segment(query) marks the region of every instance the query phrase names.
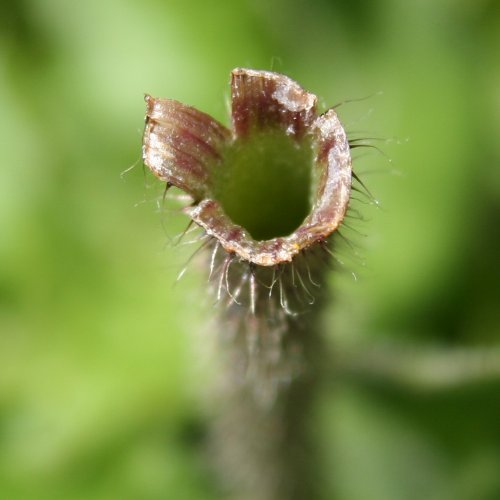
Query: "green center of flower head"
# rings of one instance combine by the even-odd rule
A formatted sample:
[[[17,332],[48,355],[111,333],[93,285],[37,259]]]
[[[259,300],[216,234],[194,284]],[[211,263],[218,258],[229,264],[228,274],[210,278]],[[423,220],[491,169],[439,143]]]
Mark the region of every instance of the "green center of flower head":
[[[214,170],[214,194],[227,215],[234,223],[243,227],[256,240],[266,240],[291,234],[299,227],[311,209],[311,193],[313,154],[309,140],[303,139],[298,142],[280,130],[268,130],[262,131],[253,131],[248,137],[234,141],[224,153],[222,164]]]

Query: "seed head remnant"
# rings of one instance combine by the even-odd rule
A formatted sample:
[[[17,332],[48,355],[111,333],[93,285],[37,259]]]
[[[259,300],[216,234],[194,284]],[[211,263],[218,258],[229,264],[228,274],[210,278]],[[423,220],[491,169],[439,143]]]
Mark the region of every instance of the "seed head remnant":
[[[232,126],[230,130],[205,113],[174,100],[156,98],[146,95],[147,110],[143,144],[143,160],[155,176],[190,195],[194,202],[183,210],[201,228],[212,243],[211,276],[218,263],[219,273],[217,296],[225,289],[232,304],[238,304],[243,283],[249,283],[248,303],[255,312],[259,285],[266,286],[270,295],[276,287],[282,309],[291,314],[289,299],[285,298],[286,281],[303,290],[302,299],[310,303],[313,298],[310,288],[324,280],[316,276],[324,267],[324,259],[329,260],[328,239],[343,221],[350,199],[352,174],[350,147],[345,131],[333,108],[320,115],[316,111],[317,98],[286,76],[273,72],[248,69],[234,69],[231,76]],[[229,270],[236,267],[240,270],[230,274]],[[305,255],[315,255],[313,259],[306,259]]]

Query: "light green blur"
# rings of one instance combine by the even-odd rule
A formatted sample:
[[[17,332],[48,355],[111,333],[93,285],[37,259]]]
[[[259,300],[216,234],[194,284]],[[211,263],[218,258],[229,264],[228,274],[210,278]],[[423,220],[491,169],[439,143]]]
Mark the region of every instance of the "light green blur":
[[[211,408],[209,387],[216,365],[211,349],[213,305],[205,298],[206,270],[194,261],[178,284],[175,279],[198,244],[173,246],[171,241],[188,223],[178,210],[183,204],[168,200],[162,209],[162,185],[142,171],[141,148],[145,93],[189,103],[228,124],[229,73],[236,66],[283,72],[320,97],[322,109],[346,100],[368,98],[340,105],[337,111],[351,138],[380,138],[367,142],[381,149],[354,149],[354,168],[380,205],[377,209],[359,192],[353,205],[367,221],[352,220],[342,233],[358,247],[340,243],[335,255],[346,265],[331,275],[332,300],[324,326],[331,350],[331,385],[326,384],[317,417],[317,433],[328,469],[323,486],[325,497],[340,500],[490,500],[500,498],[500,159],[500,8],[497,0],[356,0],[106,1],[20,0],[0,6],[0,498],[25,500],[150,499],[219,499],[202,451]]]

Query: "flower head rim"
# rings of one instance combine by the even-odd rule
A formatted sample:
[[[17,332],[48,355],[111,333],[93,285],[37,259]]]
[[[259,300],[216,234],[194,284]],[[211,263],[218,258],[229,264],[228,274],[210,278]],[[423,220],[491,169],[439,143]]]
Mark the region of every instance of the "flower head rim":
[[[143,147],[143,161],[156,176],[192,195],[195,201],[193,205],[185,209],[186,213],[211,236],[215,238],[228,253],[235,254],[242,260],[261,266],[271,266],[292,261],[295,256],[315,243],[322,242],[335,231],[343,220],[349,202],[352,176],[350,148],[346,133],[333,108],[320,115],[316,111],[317,96],[304,90],[294,81],[286,76],[273,72],[239,68],[232,71],[231,80],[232,110],[232,131],[208,115],[172,99],[157,99],[146,95],[147,108]],[[232,141],[246,139],[254,130],[263,131],[268,129],[279,130],[299,142],[308,137],[314,150],[314,159],[310,169],[315,169],[318,180],[311,210],[300,226],[290,235],[261,241],[253,239],[246,229],[234,223],[224,211],[220,203],[211,196],[211,173],[221,162],[225,146]]]

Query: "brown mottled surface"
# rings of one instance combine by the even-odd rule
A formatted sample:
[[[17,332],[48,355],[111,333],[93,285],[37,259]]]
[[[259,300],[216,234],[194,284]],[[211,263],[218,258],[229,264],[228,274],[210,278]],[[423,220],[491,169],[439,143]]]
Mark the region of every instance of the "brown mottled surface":
[[[297,83],[285,76],[272,72],[247,69],[234,69],[231,75],[233,140],[243,140],[256,129],[260,134],[268,128],[293,137],[303,147],[312,147],[316,157],[310,167],[316,181],[312,210],[301,225],[289,236],[262,241],[255,241],[246,230],[232,222],[213,195],[211,174],[214,166],[223,163],[224,148],[231,145],[231,132],[207,114],[173,100],[146,97],[147,109],[143,148],[144,161],[155,175],[189,193],[195,198],[196,204],[186,210],[193,220],[219,241],[225,250],[236,255],[241,259],[262,266],[271,266],[292,260],[299,252],[328,237],[341,223],[349,202],[351,183],[351,159],[348,141],[344,130],[333,108],[319,117],[316,113],[316,96],[305,91]],[[313,141],[301,141],[307,135]]]

